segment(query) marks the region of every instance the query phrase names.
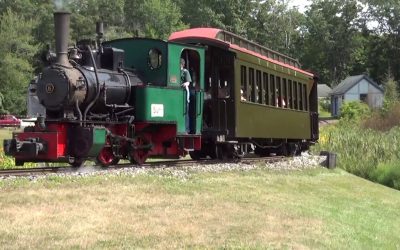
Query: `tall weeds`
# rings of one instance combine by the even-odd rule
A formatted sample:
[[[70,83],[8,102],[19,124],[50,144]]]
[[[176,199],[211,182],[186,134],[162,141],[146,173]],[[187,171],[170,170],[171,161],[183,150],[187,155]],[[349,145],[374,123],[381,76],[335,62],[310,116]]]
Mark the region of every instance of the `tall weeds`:
[[[400,127],[395,127],[386,132],[377,131],[370,129],[363,128],[356,124],[350,123],[339,123],[338,125],[325,128],[321,131],[320,142],[318,146],[317,144],[316,150],[326,150],[336,152],[338,155],[338,160],[340,167],[352,173],[365,178],[371,179],[372,173],[376,168],[379,163],[395,161],[400,160]]]

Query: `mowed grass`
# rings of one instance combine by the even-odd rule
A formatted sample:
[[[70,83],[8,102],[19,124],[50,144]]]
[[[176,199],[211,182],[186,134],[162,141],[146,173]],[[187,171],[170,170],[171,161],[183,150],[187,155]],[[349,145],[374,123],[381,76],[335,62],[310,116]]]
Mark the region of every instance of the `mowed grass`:
[[[351,175],[341,170],[327,170],[323,168],[303,171],[272,171],[263,169],[214,173],[191,173],[184,178],[169,174],[152,174],[82,177],[54,177],[34,182],[26,180],[12,180],[0,181],[0,245],[8,249],[15,249],[126,248],[149,248],[156,249],[189,248],[326,248],[340,249],[355,248],[368,248],[395,249],[400,247],[400,192]]]
[[[2,128],[0,130],[0,144],[2,148],[3,146],[3,140],[6,139],[11,139],[12,137],[12,132],[17,130],[14,129]]]

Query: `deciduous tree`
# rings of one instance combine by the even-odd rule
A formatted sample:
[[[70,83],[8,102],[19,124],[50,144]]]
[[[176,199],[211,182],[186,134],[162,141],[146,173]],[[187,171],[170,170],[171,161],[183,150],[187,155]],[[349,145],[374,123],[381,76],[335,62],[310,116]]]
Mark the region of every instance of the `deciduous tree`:
[[[360,45],[356,37],[358,30],[356,25],[359,11],[360,10],[356,0],[313,0],[309,10],[306,13],[306,26],[307,30],[304,39],[304,52],[302,58],[302,62],[308,67],[313,69],[319,73],[321,82],[325,83],[332,86],[336,85],[348,75],[351,68],[352,56],[356,49]]]
[[[32,62],[33,57],[37,51],[37,47],[35,43],[34,38],[31,33],[35,24],[32,20],[27,20],[22,16],[15,13],[9,9],[0,16],[0,54],[2,55],[0,58],[0,92],[4,94],[4,108],[12,113],[21,114],[26,110],[26,104],[25,102],[28,84],[32,76],[33,71]]]

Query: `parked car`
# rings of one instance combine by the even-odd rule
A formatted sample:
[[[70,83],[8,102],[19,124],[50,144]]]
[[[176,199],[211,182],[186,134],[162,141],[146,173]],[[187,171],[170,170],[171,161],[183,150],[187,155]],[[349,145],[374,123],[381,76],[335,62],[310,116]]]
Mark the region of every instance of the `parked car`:
[[[30,118],[25,118],[21,119],[21,123],[20,126],[22,129],[26,127],[33,126],[34,126],[37,119],[36,117],[28,117]]]
[[[20,127],[21,125],[21,120],[17,118],[13,115],[1,115],[0,118],[0,127]]]

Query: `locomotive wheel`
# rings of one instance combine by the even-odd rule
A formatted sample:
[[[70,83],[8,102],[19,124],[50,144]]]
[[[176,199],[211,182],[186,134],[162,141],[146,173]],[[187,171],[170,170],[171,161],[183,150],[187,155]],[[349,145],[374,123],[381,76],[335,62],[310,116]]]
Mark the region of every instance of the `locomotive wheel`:
[[[76,158],[69,160],[69,163],[72,167],[77,168],[82,167],[84,165],[84,161],[86,161],[82,158]]]
[[[218,144],[216,147],[216,152],[217,158],[221,160],[225,160],[237,158],[236,156],[235,158],[236,153],[234,148],[232,145],[224,144]]]
[[[194,160],[200,160],[201,158],[205,158],[206,156],[203,152],[198,150],[193,150],[195,151],[190,151],[189,153],[190,157]]]
[[[117,164],[118,163],[120,159],[116,156],[114,154],[111,148],[112,147],[104,147],[99,154],[96,159],[96,162],[102,166],[104,167],[108,167],[108,166]]]
[[[270,150],[271,149],[267,148],[256,147],[254,151],[254,153],[262,157],[265,157],[270,155]]]
[[[148,150],[144,149],[140,149],[140,147],[148,144],[147,140],[143,137],[139,136],[139,138],[138,136],[133,144],[132,142],[133,147],[129,153],[129,159],[132,164],[136,164],[140,165],[144,164],[148,157]]]
[[[205,143],[202,147],[205,151],[205,155],[210,157],[210,158],[214,160],[217,159],[217,147],[215,143],[211,142],[207,143]]]
[[[292,157],[298,154],[299,148],[297,144],[295,143],[287,143],[286,146],[286,156]]]

